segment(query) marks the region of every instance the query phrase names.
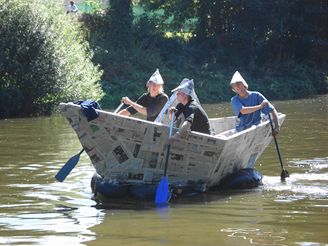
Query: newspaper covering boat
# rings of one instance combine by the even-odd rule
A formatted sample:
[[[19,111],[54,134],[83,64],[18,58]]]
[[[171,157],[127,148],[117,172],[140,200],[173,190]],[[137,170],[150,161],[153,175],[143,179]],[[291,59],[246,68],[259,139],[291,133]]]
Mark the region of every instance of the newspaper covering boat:
[[[123,116],[95,108],[98,118],[88,121],[80,105],[72,103],[60,103],[60,109],[76,133],[82,146],[92,162],[98,177],[93,182],[92,188],[95,193],[102,189],[102,193],[106,195],[126,195],[125,193],[131,192],[140,196],[140,188],[143,196],[153,196],[156,186],[162,177],[163,173],[169,130],[168,120],[162,115],[161,121],[152,122],[132,117]],[[210,118],[211,135],[194,132],[189,132],[186,138],[177,140],[171,145],[167,172],[170,188],[177,192],[183,188],[188,187],[193,190],[202,192],[219,185],[224,178],[243,169],[253,169],[257,160],[272,140],[271,129],[268,119],[257,125],[240,132],[234,130],[238,119],[234,116],[229,117],[217,118]],[[286,115],[279,112],[278,116],[280,125],[282,124]],[[108,187],[99,185],[97,190],[97,182],[110,185]],[[106,191],[107,188],[114,191]]]

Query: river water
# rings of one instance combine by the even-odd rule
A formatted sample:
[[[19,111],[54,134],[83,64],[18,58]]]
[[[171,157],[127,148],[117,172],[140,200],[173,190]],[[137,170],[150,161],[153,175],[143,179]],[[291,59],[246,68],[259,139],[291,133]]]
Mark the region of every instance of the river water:
[[[99,207],[91,197],[90,180],[94,171],[86,155],[82,154],[79,163],[63,183],[56,182],[54,176],[66,161],[72,156],[78,153],[81,147],[75,134],[65,119],[60,116],[37,118],[0,120],[0,245],[59,245],[63,242],[67,245],[130,245],[139,246],[162,245],[169,246],[266,245],[328,245],[328,95],[300,100],[274,102],[277,110],[288,115],[277,139],[285,167],[291,175],[284,183],[280,181],[280,164],[273,141],[258,161],[256,167],[263,175],[263,186],[251,190],[223,192],[213,192],[195,197],[171,202],[168,208],[156,209],[152,203],[127,201],[117,202],[109,202]],[[219,117],[231,115],[230,104],[204,105],[210,117]]]

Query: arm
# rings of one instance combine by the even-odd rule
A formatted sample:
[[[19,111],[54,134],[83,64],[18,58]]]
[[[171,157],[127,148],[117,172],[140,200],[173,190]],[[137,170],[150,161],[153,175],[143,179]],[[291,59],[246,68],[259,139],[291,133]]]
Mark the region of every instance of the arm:
[[[269,105],[269,102],[267,100],[263,100],[261,103],[261,104],[258,105],[245,107],[243,106],[241,110],[240,111],[241,114],[250,114],[265,107]]]
[[[193,119],[194,116],[192,110],[187,118],[181,125],[178,131],[169,139],[169,143],[171,144],[177,139],[181,139],[186,138],[187,135],[191,128]],[[171,117],[172,111],[178,111],[176,108],[172,107],[171,107],[169,111],[169,114]],[[176,106],[179,107],[179,105]]]
[[[74,4],[72,7],[72,12],[76,13],[78,10],[77,6]]]
[[[190,131],[191,125],[192,124],[188,121],[184,121],[178,132],[177,132],[173,135],[180,138],[185,138],[187,135],[189,129]]]
[[[135,110],[143,115],[147,116],[147,108],[142,106],[135,102],[133,102],[127,97],[123,97],[121,102],[123,102],[123,103],[128,105],[134,108]]]
[[[172,117],[172,112],[175,112],[176,114],[177,110],[175,107],[170,107],[168,113],[170,122]]]
[[[128,110],[124,109],[122,110],[117,113],[117,114],[126,116],[130,116],[130,112]]]
[[[188,121],[184,121],[182,125],[178,131],[172,136],[168,139],[169,144],[173,144],[174,141],[178,139],[182,139],[186,138],[186,137],[188,133],[188,129],[189,131],[191,127],[191,123]]]
[[[279,133],[280,129],[279,121],[277,112],[275,108],[273,107],[272,111],[271,112],[274,125],[274,131],[272,133],[273,136],[275,136]]]

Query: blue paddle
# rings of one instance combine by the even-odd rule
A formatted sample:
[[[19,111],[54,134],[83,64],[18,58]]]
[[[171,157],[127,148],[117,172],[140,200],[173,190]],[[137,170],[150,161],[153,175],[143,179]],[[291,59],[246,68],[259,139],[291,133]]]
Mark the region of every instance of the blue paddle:
[[[80,158],[80,156],[84,150],[83,148],[79,153],[69,159],[66,163],[59,171],[56,175],[55,177],[59,182],[63,182],[64,180],[68,175],[71,171],[76,165],[78,162]]]
[[[276,148],[280,163],[282,171],[281,174],[281,180],[284,181],[286,177],[289,177],[289,174],[287,170],[285,170],[283,164],[281,156],[278,145],[277,141],[275,136],[273,136],[275,143]],[[268,112],[269,119],[271,127],[272,132],[272,134],[274,130],[272,120],[270,114],[270,112]]]
[[[168,144],[166,152],[166,156],[164,169],[164,173],[157,187],[155,199],[155,203],[158,205],[164,205],[168,203],[170,197],[169,186],[167,176],[168,162],[170,151],[170,144]],[[172,112],[171,122],[170,124],[169,137],[173,136],[172,135],[173,126],[174,118],[174,112]]]
[[[80,158],[80,156],[84,150],[83,148],[79,153],[70,158],[65,164],[59,171],[55,176],[55,177],[59,182],[63,182],[65,179],[69,174],[72,170],[77,164]],[[117,113],[119,110],[124,104],[122,102],[116,109],[114,112],[115,113]]]

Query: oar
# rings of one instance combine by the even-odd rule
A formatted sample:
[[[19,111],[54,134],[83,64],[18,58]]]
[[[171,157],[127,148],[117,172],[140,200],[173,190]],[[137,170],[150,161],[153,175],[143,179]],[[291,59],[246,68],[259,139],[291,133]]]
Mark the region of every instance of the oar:
[[[154,122],[160,122],[160,121],[165,113],[169,108],[175,101],[177,97],[177,92],[174,92],[170,97],[166,103],[163,107],[161,111],[156,118]]]
[[[124,104],[123,101],[115,110],[113,113],[115,114],[118,113],[118,112]]]
[[[69,159],[66,163],[59,171],[56,175],[55,177],[59,182],[63,182],[64,180],[76,165],[78,162],[80,158],[80,156],[84,150],[83,148],[79,153]]]
[[[65,164],[59,171],[56,175],[55,177],[59,182],[63,182],[65,179],[69,174],[72,170],[77,164],[80,158],[80,156],[84,150],[83,148],[79,153],[70,158]],[[116,109],[114,112],[116,114],[123,105],[123,103],[121,103]]]
[[[273,135],[273,136],[275,143],[276,148],[280,163],[282,171],[281,174],[281,180],[284,181],[286,177],[289,177],[289,174],[287,170],[285,170],[283,164],[281,156],[278,145],[276,137]],[[269,119],[271,127],[272,133],[274,132],[274,130],[272,120],[270,114],[270,112],[268,112]]]
[[[168,162],[170,151],[170,144],[168,144],[166,152],[166,156],[164,169],[164,173],[158,185],[156,190],[155,203],[158,205],[163,205],[167,204],[170,197],[169,186],[167,176]],[[169,137],[173,136],[172,135],[173,126],[174,118],[174,112],[172,112],[171,122],[170,124]]]

